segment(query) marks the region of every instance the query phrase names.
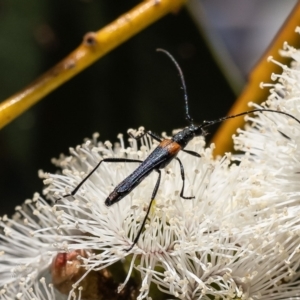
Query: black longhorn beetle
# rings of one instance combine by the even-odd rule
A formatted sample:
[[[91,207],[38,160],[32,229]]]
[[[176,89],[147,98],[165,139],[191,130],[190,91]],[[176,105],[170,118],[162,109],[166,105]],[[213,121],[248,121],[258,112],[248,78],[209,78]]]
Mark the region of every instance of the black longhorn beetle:
[[[138,140],[147,134],[160,143],[144,161],[136,159],[118,158],[103,158],[94,168],[77,186],[71,193],[63,196],[63,198],[70,196],[74,196],[87,179],[94,173],[103,162],[120,162],[141,163],[137,169],[114,188],[105,201],[106,206],[110,206],[121,200],[135,188],[154,170],[158,172],[158,176],[145,217],[138,232],[131,245],[128,249],[124,249],[124,251],[130,251],[138,241],[144,227],[150,211],[151,206],[159,188],[161,177],[161,169],[165,167],[175,158],[178,162],[180,167],[181,177],[183,182],[180,197],[184,199],[193,199],[194,197],[188,197],[184,196],[185,177],[183,165],[179,158],[176,157],[179,151],[182,151],[199,158],[201,156],[196,152],[184,149],[187,145],[194,137],[199,136],[205,133],[204,129],[217,123],[230,119],[256,112],[271,112],[285,115],[295,120],[300,124],[299,120],[290,114],[280,111],[265,108],[249,110],[238,114],[217,119],[213,121],[205,121],[200,125],[195,125],[189,113],[187,90],[183,74],[180,67],[172,55],[164,49],[157,49],[157,51],[165,53],[172,61],[175,65],[179,73],[180,78],[184,95],[185,107],[185,115],[189,125],[185,128],[177,133],[169,139],[163,139],[154,133],[150,131],[145,132],[135,137],[131,132],[127,133],[133,138]]]

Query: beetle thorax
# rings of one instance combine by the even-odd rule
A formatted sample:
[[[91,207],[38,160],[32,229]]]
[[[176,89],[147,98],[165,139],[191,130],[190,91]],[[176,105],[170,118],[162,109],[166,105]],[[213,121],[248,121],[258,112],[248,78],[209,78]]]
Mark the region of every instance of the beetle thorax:
[[[192,124],[188,127],[185,128],[176,134],[172,137],[172,140],[176,142],[183,148],[196,136],[198,136],[202,134],[202,131],[199,126],[196,126]]]

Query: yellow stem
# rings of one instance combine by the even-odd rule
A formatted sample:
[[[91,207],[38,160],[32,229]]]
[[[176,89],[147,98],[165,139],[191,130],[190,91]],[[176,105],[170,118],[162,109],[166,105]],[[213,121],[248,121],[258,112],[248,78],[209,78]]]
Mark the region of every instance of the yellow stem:
[[[262,82],[269,82],[272,73],[281,73],[281,68],[273,63],[268,63],[267,58],[272,55],[274,59],[287,64],[287,60],[282,58],[279,54],[279,49],[281,49],[284,42],[287,41],[291,44],[296,47],[300,45],[299,34],[295,34],[295,29],[300,23],[300,3],[297,3],[276,37],[273,40],[271,44],[258,63],[250,73],[248,83],[239,97],[227,115],[233,115],[244,111],[249,110],[248,103],[249,102],[261,103],[267,99],[269,93],[269,89],[260,89],[258,85]],[[212,142],[216,143],[215,155],[222,155],[223,153],[232,149],[232,136],[236,131],[236,129],[243,126],[244,122],[243,118],[236,118],[231,121],[223,122],[220,127],[220,128],[213,138]]]
[[[0,105],[0,128],[2,128],[37,102],[49,93],[87,67],[110,51],[154,22],[168,13],[177,11],[187,0],[147,0],[142,2],[131,10],[118,18],[113,22],[97,32],[91,32],[86,34],[81,45],[60,62],[22,90],[4,101]]]

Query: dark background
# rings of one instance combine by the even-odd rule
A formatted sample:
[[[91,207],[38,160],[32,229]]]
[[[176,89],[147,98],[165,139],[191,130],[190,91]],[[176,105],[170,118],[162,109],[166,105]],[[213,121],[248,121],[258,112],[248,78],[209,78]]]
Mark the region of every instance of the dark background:
[[[40,169],[49,172],[55,172],[55,167],[51,164],[50,159],[62,153],[68,154],[68,148],[80,144],[85,137],[91,137],[93,132],[100,132],[100,140],[117,141],[116,135],[121,132],[125,134],[128,128],[136,128],[142,125],[146,128],[160,134],[163,130],[170,134],[173,129],[185,126],[183,98],[177,71],[168,58],[161,53],[156,53],[155,49],[159,47],[170,51],[178,61],[185,76],[190,102],[190,110],[194,120],[200,122],[205,119],[214,119],[225,115],[233,102],[235,97],[212,57],[200,34],[186,10],[182,10],[176,14],[167,16],[137,35],[53,92],[23,115],[0,131],[0,214],[12,214],[14,207],[33,195],[36,191],[41,192],[43,185],[36,172]],[[22,88],[60,60],[78,46],[86,32],[98,30],[140,2],[131,0],[123,1],[100,0],[96,1],[62,0],[13,0],[0,1],[0,100],[3,100]]]

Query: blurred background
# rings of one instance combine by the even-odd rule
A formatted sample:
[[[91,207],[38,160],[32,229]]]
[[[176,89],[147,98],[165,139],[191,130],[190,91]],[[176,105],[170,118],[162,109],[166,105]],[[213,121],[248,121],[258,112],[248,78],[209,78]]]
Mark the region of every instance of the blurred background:
[[[117,141],[116,135],[121,132],[125,134],[128,128],[136,128],[142,125],[159,134],[164,131],[170,134],[173,129],[185,126],[183,98],[177,71],[165,54],[155,52],[156,47],[163,48],[171,52],[179,62],[185,76],[190,102],[191,115],[196,122],[218,118],[226,114],[247,80],[247,76],[290,12],[297,1],[293,0],[238,1],[234,0],[194,0],[189,2],[188,6],[177,13],[165,17],[113,51],[48,96],[16,120],[0,131],[0,214],[12,214],[16,205],[20,205],[26,198],[31,198],[34,192],[42,192],[43,184],[36,174],[39,169],[49,172],[57,171],[49,160],[81,143],[85,137],[91,137],[92,133],[100,132],[100,140]],[[79,45],[85,33],[98,30],[139,3],[137,0],[25,0],[0,0],[0,102],[22,88],[60,60]],[[217,128],[211,128],[209,139]]]

